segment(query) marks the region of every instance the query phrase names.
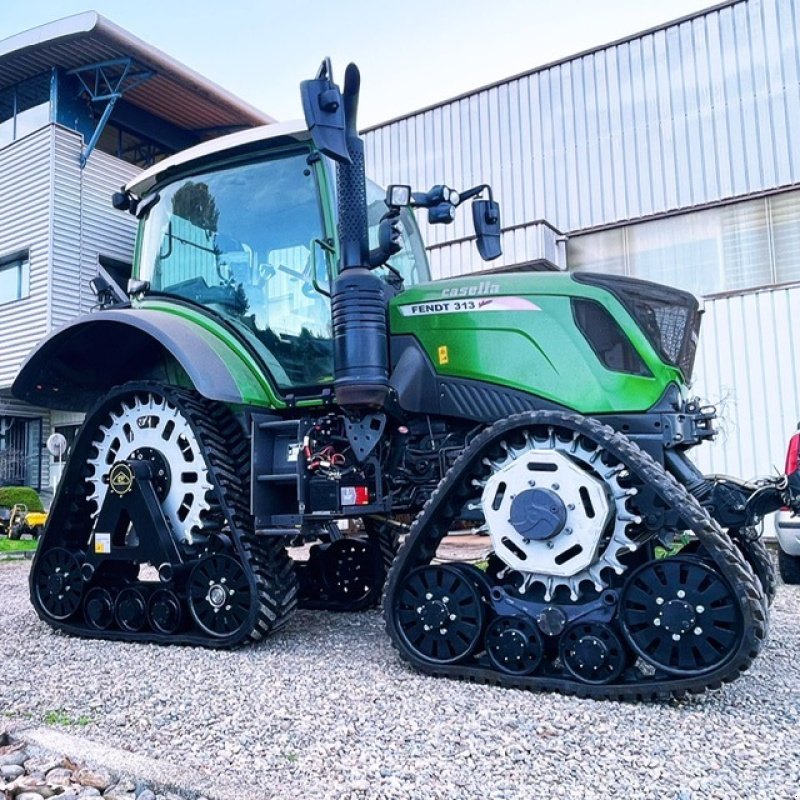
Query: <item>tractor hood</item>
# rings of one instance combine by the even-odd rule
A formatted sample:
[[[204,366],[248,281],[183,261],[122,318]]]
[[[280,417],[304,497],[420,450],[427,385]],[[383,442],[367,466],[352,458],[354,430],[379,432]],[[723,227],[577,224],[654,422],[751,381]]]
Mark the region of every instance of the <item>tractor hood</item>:
[[[697,300],[690,294],[648,282],[604,275],[549,273],[500,273],[466,277],[418,285],[396,296],[390,304],[391,336],[414,336],[441,378],[479,381],[526,392],[583,413],[610,413],[646,411],[658,402],[670,384],[684,385],[688,382],[697,341],[700,314]]]

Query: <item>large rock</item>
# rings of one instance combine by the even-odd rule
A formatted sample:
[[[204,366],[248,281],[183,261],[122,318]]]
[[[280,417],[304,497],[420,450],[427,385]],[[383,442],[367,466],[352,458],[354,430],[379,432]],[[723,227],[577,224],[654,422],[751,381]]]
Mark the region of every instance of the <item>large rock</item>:
[[[9,765],[16,766],[22,766],[28,758],[28,754],[23,743],[0,745],[0,767]]]
[[[134,782],[128,779],[120,779],[117,783],[111,786],[104,791],[103,796],[106,800],[136,800],[136,787]]]
[[[0,767],[0,777],[2,777],[4,781],[12,781],[24,774],[25,771],[23,766],[17,765],[7,765]]]
[[[44,796],[39,793],[35,792],[24,792],[16,795],[16,800],[45,800]]]
[[[112,783],[113,778],[109,773],[103,770],[91,770],[87,768],[82,768],[75,773],[74,780],[84,786],[97,789],[101,792],[109,787]]]
[[[58,767],[48,771],[45,776],[47,784],[54,787],[61,787],[65,788],[69,786],[72,780],[72,770],[64,767]]]

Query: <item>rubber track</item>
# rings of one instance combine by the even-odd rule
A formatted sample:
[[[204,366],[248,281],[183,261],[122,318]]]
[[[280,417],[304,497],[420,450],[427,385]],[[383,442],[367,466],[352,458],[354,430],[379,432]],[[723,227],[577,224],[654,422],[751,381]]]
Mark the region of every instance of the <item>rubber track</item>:
[[[296,608],[297,584],[292,563],[281,540],[255,536],[249,508],[249,445],[241,427],[227,407],[207,400],[191,391],[148,382],[137,383],[117,387],[100,399],[87,416],[74,447],[50,515],[53,525],[63,523],[52,531],[50,522],[32,566],[30,581],[32,602],[41,619],[54,628],[80,637],[165,644],[187,644],[218,648],[236,646],[260,639],[283,626]],[[214,488],[210,498],[211,510],[204,513],[207,533],[220,534],[219,516],[224,518],[237,555],[245,568],[253,595],[259,601],[251,606],[250,624],[234,635],[220,638],[210,636],[197,627],[171,635],[147,631],[135,633],[118,630],[97,630],[74,622],[54,620],[39,608],[34,591],[34,585],[38,556],[52,546],[67,546],[76,540],[87,541],[92,524],[85,483],[87,475],[85,463],[97,425],[103,422],[116,401],[135,393],[150,393],[166,398],[185,414],[196,435],[209,471],[209,478]]]
[[[737,537],[734,539],[760,581],[765,594],[768,606],[772,606],[777,590],[777,574],[775,564],[763,539],[759,538],[749,538]]]
[[[542,411],[517,414],[486,429],[463,451],[417,517],[389,575],[384,601],[384,613],[386,628],[393,645],[405,661],[426,674],[462,679],[473,682],[539,691],[552,691],[584,697],[630,701],[663,701],[716,688],[739,677],[756,658],[767,636],[767,605],[765,595],[752,569],[738,548],[688,491],[630,439],[593,419],[570,413]],[[476,475],[483,456],[509,434],[529,428],[543,426],[567,428],[584,435],[599,445],[657,493],[671,507],[681,508],[685,525],[696,535],[719,570],[731,586],[741,612],[743,635],[735,652],[717,668],[693,677],[643,676],[634,682],[594,685],[578,682],[570,677],[532,676],[516,677],[478,666],[458,665],[433,665],[422,660],[406,647],[400,635],[392,612],[397,591],[405,576],[414,568],[429,564],[469,491],[464,483]]]

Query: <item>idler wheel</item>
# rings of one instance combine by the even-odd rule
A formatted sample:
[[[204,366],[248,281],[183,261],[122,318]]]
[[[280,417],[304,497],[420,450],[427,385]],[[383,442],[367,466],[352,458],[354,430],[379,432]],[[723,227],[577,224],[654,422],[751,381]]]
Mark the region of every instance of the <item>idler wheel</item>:
[[[478,587],[461,570],[448,566],[437,565],[418,568],[410,573],[399,588],[394,609],[400,632],[411,650],[421,659],[436,664],[451,664],[462,660],[473,652],[481,639],[485,618],[484,604]]]
[[[212,636],[219,638],[235,634],[248,623],[252,602],[251,589],[244,569],[238,561],[229,555],[216,554],[201,558],[190,573],[187,586],[189,610],[193,618],[200,628]]]
[[[53,619],[62,620],[68,619],[80,608],[84,585],[78,560],[69,550],[61,547],[55,547],[42,554],[37,560],[34,584],[37,598],[44,611]]]
[[[114,600],[109,590],[101,587],[94,587],[88,591],[84,600],[84,614],[87,624],[92,628],[99,630],[105,630],[111,625],[114,619]]]
[[[743,633],[738,603],[726,581],[708,564],[693,557],[675,556],[645,563],[631,574],[623,590],[620,604],[623,632],[634,650],[650,664],[669,673],[679,675],[695,675],[717,667],[735,651]]]
[[[492,621],[487,629],[485,639],[486,653],[491,664],[500,671],[512,675],[528,675],[534,673],[541,663],[544,653],[542,638],[535,624],[523,617],[509,616],[499,616]]]
[[[126,587],[120,591],[115,604],[115,617],[120,628],[129,632],[137,632],[145,628],[147,604],[142,591],[134,587]]]

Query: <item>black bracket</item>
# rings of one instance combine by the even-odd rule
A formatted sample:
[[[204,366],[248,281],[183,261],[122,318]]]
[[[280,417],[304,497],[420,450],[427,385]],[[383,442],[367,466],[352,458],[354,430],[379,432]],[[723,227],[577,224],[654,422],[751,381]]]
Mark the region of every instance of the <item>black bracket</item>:
[[[181,555],[164,514],[152,480],[150,463],[138,461],[122,461],[114,464],[109,474],[108,490],[96,522],[86,560],[90,567],[88,577],[102,562],[119,561],[153,564],[158,567],[166,563],[172,566],[182,563]]]

